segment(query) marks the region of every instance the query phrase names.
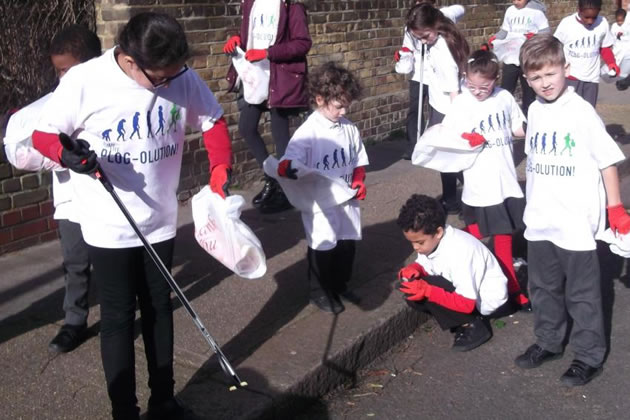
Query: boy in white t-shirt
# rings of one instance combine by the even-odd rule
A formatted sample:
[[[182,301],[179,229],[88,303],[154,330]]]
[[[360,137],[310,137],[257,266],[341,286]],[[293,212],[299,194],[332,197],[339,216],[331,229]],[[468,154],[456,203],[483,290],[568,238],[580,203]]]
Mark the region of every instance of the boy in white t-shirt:
[[[63,307],[65,313],[64,324],[49,344],[49,350],[56,353],[70,352],[80,345],[87,336],[88,296],[90,277],[90,263],[87,246],[82,235],[73,198],[69,171],[53,161],[43,156],[32,147],[31,136],[41,115],[43,107],[53,94],[51,93],[21,109],[10,118],[4,142],[5,150],[8,160],[18,169],[34,171],[53,170],[53,201],[55,209],[54,219],[57,220],[63,259],[65,291]],[[63,29],[52,39],[49,51],[52,63],[58,77],[62,78],[71,67],[99,56],[101,52],[100,40],[95,33],[79,25],[72,25]]]
[[[620,68],[621,76],[625,78],[616,81],[616,86],[618,90],[626,90],[630,85],[630,74],[623,74],[628,72],[628,68],[630,61],[630,23],[626,19],[627,11],[621,8],[615,12],[615,22],[611,26],[611,34],[615,40],[613,47],[613,51],[616,61]]]
[[[301,212],[308,244],[307,255],[309,267],[308,273],[310,285],[310,302],[326,312],[337,314],[345,309],[341,298],[356,302],[356,296],[348,291],[347,285],[351,277],[355,251],[355,241],[361,239],[360,207],[358,201],[366,198],[365,167],[368,163],[368,158],[361,140],[358,128],[348,120],[344,116],[352,101],[359,97],[360,87],[354,76],[347,70],[329,62],[309,74],[309,91],[318,107],[295,132],[278,167],[278,175],[292,180],[300,177],[299,171],[290,165],[295,160],[308,167],[317,169],[327,176],[341,178],[353,189],[357,190],[355,198],[336,206],[314,212]]]
[[[569,315],[573,323],[570,338],[575,357],[569,368],[559,380],[568,387],[584,385],[601,373],[606,349],[600,282],[600,271],[595,239],[604,231],[606,223],[606,201],[611,230],[624,234],[630,231],[630,217],[621,204],[618,174],[615,164],[625,159],[624,155],[606,130],[595,110],[568,85],[565,79],[572,69],[566,61],[562,43],[551,35],[543,34],[526,41],[520,52],[520,60],[528,82],[539,97],[529,108],[527,137],[546,138],[546,146],[529,142],[524,143],[527,156],[526,175],[526,206],[524,214],[525,231],[524,235],[528,242],[528,267],[530,298],[533,307],[536,342],[515,360],[516,365],[525,369],[535,368],[548,361],[562,356]]]
[[[443,330],[450,329],[455,334],[453,351],[469,351],[481,345],[491,338],[492,333],[486,316],[491,315],[508,300],[507,280],[497,260],[483,243],[471,235],[446,224],[446,215],[444,209],[436,199],[423,195],[414,194],[407,201],[400,211],[397,222],[404,235],[418,254],[417,261],[399,270],[400,290],[406,294],[406,301],[415,309],[432,314]]]
[[[594,107],[596,106],[601,67],[600,62],[600,56],[609,68],[619,75],[620,69],[616,63],[612,49],[614,39],[610,33],[607,19],[599,15],[602,4],[602,0],[578,0],[578,8],[577,12],[562,19],[554,34],[564,45],[564,51],[567,62],[571,65],[568,84],[574,87],[576,93],[582,97]]]

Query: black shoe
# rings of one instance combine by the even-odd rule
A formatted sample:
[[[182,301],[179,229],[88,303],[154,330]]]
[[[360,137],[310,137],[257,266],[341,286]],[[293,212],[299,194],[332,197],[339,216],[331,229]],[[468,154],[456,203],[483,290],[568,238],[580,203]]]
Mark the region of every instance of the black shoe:
[[[412,156],[412,154],[410,152],[406,151],[401,156],[403,160],[411,160]]]
[[[533,344],[521,355],[515,359],[515,364],[519,367],[525,369],[529,369],[536,368],[542,365],[543,363],[561,358],[562,356],[562,352],[558,353],[555,353],[545,350],[537,344]]]
[[[622,79],[624,80],[619,80],[616,82],[616,86],[617,90],[622,91],[624,91],[628,89],[629,86],[630,88],[630,81],[627,81],[627,79]]]
[[[440,201],[447,215],[451,215],[460,214],[461,210],[461,205],[457,202],[447,202],[443,200]]]
[[[65,324],[60,329],[55,337],[51,341],[48,346],[50,351],[56,353],[66,353],[71,351],[78,347],[85,339],[87,334],[87,327],[85,324],[76,326],[75,325]]]
[[[478,318],[473,321],[457,328],[455,334],[454,342],[452,347],[453,351],[466,352],[478,347],[487,341],[492,337],[492,333],[486,324],[486,321],[482,318]]]
[[[291,209],[293,207],[282,190],[279,185],[273,191],[271,196],[263,202],[258,209],[261,213],[265,214],[269,214],[276,213]]]
[[[360,296],[349,290],[339,294],[339,295],[341,299],[356,305],[360,304],[362,300]]]
[[[344,311],[345,307],[337,296],[328,297],[327,295],[323,295],[318,297],[310,299],[310,303],[318,307],[322,311],[334,314],[338,314]]]
[[[266,175],[265,176],[265,183],[262,189],[252,200],[252,205],[256,208],[258,208],[273,195],[274,192],[279,186],[276,180]]]
[[[147,420],[200,420],[201,418],[195,415],[193,411],[182,405],[175,397],[162,403],[154,405],[149,405],[147,413]]]
[[[584,385],[588,383],[603,371],[603,367],[593,367],[577,359],[573,360],[569,368],[562,376],[559,380],[565,385],[571,387]]]

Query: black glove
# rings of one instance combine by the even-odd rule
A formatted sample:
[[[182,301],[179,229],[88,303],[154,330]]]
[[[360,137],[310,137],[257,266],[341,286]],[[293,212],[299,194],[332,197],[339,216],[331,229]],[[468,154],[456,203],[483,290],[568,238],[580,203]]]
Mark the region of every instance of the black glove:
[[[80,174],[90,174],[95,172],[98,168],[97,154],[89,148],[90,146],[87,141],[80,139],[72,140],[65,134],[61,132],[60,137],[64,136],[68,139],[62,139],[62,144],[74,143],[74,149],[69,149],[65,147],[62,150],[60,158],[62,164],[69,169]]]

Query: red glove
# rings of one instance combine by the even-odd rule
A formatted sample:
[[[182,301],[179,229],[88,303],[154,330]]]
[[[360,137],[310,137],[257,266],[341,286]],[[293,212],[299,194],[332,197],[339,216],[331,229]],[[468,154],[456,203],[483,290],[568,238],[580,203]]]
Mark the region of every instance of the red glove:
[[[401,49],[396,51],[394,55],[394,59],[397,63],[400,60],[401,56],[400,52],[413,52],[408,48],[403,46]]]
[[[399,290],[404,293],[410,295],[405,298],[410,301],[420,301],[424,299],[429,297],[431,293],[431,286],[424,280],[421,279],[402,283]]]
[[[622,234],[627,234],[630,230],[630,218],[622,204],[620,204],[611,207],[607,207],[608,213],[608,219],[610,227],[613,232],[618,232]]]
[[[358,190],[355,197],[358,200],[365,200],[367,192],[366,187],[364,182],[365,180],[365,167],[358,167],[354,169],[351,187],[352,189],[356,189]]]
[[[241,45],[241,41],[240,36],[236,35],[235,35],[228,39],[228,40],[224,46],[222,51],[226,54],[233,54],[235,50],[236,47]]]
[[[537,34],[530,32],[529,32],[525,34],[526,39],[528,40],[535,36]]]
[[[277,172],[279,176],[284,177],[295,180],[297,179],[297,175],[296,175],[298,170],[291,167],[291,160],[282,160],[278,165],[278,167]]]
[[[398,277],[399,280],[407,281],[411,280],[418,279],[428,276],[428,274],[422,265],[416,262],[414,262],[399,270]]]
[[[218,194],[225,199],[229,195],[228,188],[230,184],[231,180],[231,169],[228,165],[224,164],[219,164],[214,167],[210,176],[209,184],[212,191]]]
[[[492,35],[488,40],[488,45],[489,43],[490,48],[493,48],[493,43],[496,39],[496,35]]]
[[[245,59],[251,62],[254,62],[262,60],[266,58],[267,58],[267,50],[265,49],[251,49],[247,51],[245,55]]]
[[[483,144],[487,141],[483,135],[476,133],[464,133],[460,136],[469,142],[471,148],[473,148]]]
[[[490,48],[490,44],[486,43],[484,43],[480,46],[480,50],[485,51],[489,51],[491,47]]]
[[[608,66],[609,70],[614,70],[615,72],[615,76],[617,76],[620,74],[620,70],[619,66],[615,63],[609,63]]]
[[[616,36],[619,41],[623,35],[623,32],[618,32]]]

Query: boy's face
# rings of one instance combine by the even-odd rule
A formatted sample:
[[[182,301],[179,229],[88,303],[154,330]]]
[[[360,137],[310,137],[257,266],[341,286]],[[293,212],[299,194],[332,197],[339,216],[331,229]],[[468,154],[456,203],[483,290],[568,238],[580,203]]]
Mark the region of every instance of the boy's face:
[[[58,78],[61,79],[66,73],[70,68],[80,63],[81,61],[70,53],[66,53],[62,54],[56,55],[51,55],[51,61],[52,63]]]
[[[581,23],[585,26],[591,26],[595,21],[601,9],[593,8],[586,8],[584,9],[578,9],[578,16]]]
[[[403,233],[406,239],[411,243],[414,250],[417,254],[427,255],[431,254],[437,247],[444,234],[444,230],[442,227],[438,227],[437,231],[434,235],[425,234],[424,231],[415,231],[411,230],[405,231]]]
[[[326,118],[333,122],[337,122],[345,115],[347,110],[350,104],[345,103],[341,101],[334,99],[327,103],[324,98],[320,95],[316,95],[316,102],[318,107],[318,111]]]
[[[563,66],[561,65],[553,65],[549,64],[544,66],[538,70],[527,71],[525,76],[528,83],[535,93],[547,102],[553,102],[563,93],[566,87],[566,77],[568,77],[570,68],[568,63]]]
[[[529,0],[512,0],[512,4],[518,9],[523,9],[521,8],[525,7]]]
[[[619,26],[623,25],[624,21],[625,21],[625,17],[623,15],[619,15],[615,17],[616,21],[616,22]]]

